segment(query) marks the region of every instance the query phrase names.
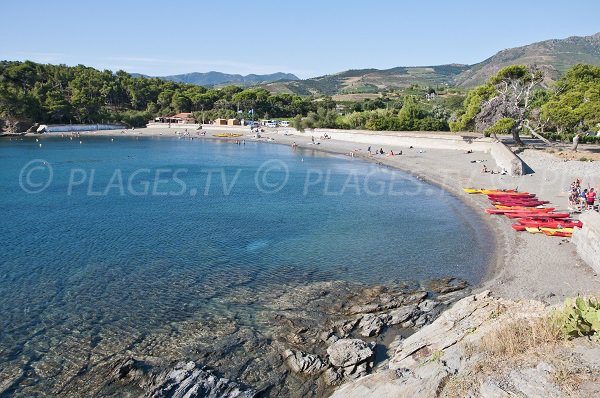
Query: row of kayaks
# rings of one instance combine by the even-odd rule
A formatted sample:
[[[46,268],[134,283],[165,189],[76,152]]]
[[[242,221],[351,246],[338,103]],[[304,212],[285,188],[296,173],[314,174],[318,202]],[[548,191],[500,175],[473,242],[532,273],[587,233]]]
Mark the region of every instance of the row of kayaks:
[[[488,214],[493,214],[504,215],[512,219],[517,219],[517,223],[512,226],[513,230],[544,234],[550,236],[568,237],[572,236],[573,229],[582,227],[581,221],[570,219],[570,213],[558,213],[554,212],[555,208],[549,207],[541,207],[549,203],[548,201],[539,200],[534,193],[522,192],[518,192],[517,190],[477,189],[465,188],[464,191],[470,194],[485,194],[494,206],[485,210]]]

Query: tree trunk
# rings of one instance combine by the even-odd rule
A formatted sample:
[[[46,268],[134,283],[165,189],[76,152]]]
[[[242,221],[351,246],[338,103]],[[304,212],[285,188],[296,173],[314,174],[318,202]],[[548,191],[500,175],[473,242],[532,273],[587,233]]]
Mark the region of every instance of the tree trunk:
[[[519,133],[517,129],[513,129],[512,134],[514,140],[516,144],[516,145],[520,146],[524,146],[524,145],[519,135]]]
[[[529,130],[532,135],[538,138],[547,144],[551,146],[554,146],[554,144],[536,132],[530,127],[528,123],[525,123],[525,127]]]

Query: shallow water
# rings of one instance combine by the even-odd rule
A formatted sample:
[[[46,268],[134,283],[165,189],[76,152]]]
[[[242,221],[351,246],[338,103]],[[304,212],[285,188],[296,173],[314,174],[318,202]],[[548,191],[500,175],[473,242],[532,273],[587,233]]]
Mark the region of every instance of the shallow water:
[[[0,260],[0,364],[17,363],[25,370],[22,385],[47,384],[58,373],[75,372],[64,358],[84,357],[110,341],[125,339],[129,342],[173,324],[197,317],[234,315],[238,321],[258,329],[264,326],[253,317],[259,304],[233,305],[226,299],[240,290],[262,292],[270,286],[299,285],[320,281],[339,280],[372,284],[409,280],[417,282],[449,274],[475,283],[482,277],[492,249],[490,235],[473,211],[449,194],[403,173],[349,158],[247,141],[244,146],[218,141],[105,137],[77,139],[53,138],[0,141],[0,232],[4,240]],[[35,368],[50,352],[58,363],[53,371]]]

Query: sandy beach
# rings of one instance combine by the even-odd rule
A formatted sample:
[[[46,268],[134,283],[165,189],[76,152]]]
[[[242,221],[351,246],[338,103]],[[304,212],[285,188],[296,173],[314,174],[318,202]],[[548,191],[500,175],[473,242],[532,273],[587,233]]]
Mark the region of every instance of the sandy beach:
[[[512,299],[537,299],[554,305],[567,297],[582,294],[596,294],[600,289],[600,277],[577,256],[574,245],[570,243],[570,239],[550,237],[514,231],[510,227],[511,221],[505,217],[486,215],[483,210],[490,205],[485,196],[464,194],[462,187],[473,187],[515,189],[536,193],[538,197],[550,201],[550,205],[558,210],[567,210],[567,186],[576,178],[581,178],[586,185],[597,186],[600,182],[598,175],[600,165],[594,162],[568,161],[538,150],[526,150],[519,155],[535,172],[522,176],[480,173],[484,164],[490,169],[495,169],[495,161],[489,154],[481,152],[466,153],[458,150],[452,150],[393,147],[382,148],[387,155],[391,149],[395,153],[402,151],[402,155],[393,156],[381,155],[370,156],[367,152],[368,144],[331,139],[319,139],[318,133],[308,131],[301,133],[291,129],[279,130],[269,130],[261,134],[261,142],[287,145],[339,154],[403,170],[431,183],[438,185],[481,213],[481,220],[489,225],[495,235],[496,253],[491,259],[487,275],[476,290],[490,289],[496,296]],[[85,133],[81,135],[102,136],[151,136],[176,137],[184,134],[184,129],[161,129],[154,128],[122,131],[102,131]],[[254,140],[253,136],[246,130],[225,128],[221,131],[212,128],[203,136],[197,136],[195,131],[190,131],[190,135],[196,139],[219,139],[212,136],[218,132],[232,132],[245,134],[235,139]],[[373,144],[373,150],[380,148]]]

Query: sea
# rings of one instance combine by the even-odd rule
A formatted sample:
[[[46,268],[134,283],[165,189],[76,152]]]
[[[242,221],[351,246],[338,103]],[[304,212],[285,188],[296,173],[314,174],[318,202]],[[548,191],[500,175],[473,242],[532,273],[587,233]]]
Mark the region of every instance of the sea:
[[[79,374],[60,359],[84,356],[110,339],[149,335],[162,328],[208,313],[217,316],[234,314],[252,324],[253,303],[234,307],[223,304],[223,298],[241,289],[251,295],[274,286],[301,285],[324,281],[347,281],[368,284],[411,282],[417,284],[433,278],[452,276],[477,284],[485,274],[493,248],[493,237],[478,215],[453,195],[407,173],[346,156],[243,139],[237,143],[229,140],[123,137],[73,137],[56,135],[37,139],[29,137],[0,140],[0,356],[0,369],[21,371],[6,395],[42,385],[63,372]]]

